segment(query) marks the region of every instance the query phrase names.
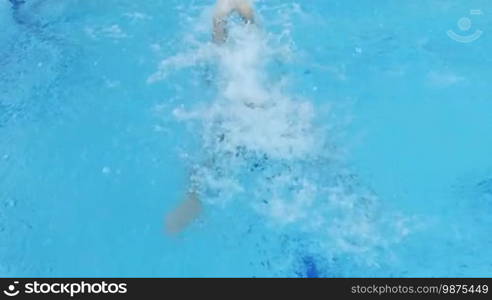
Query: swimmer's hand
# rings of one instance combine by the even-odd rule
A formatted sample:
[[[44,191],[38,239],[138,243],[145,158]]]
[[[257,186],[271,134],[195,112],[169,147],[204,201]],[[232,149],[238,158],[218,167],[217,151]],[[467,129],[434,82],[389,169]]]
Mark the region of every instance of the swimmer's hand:
[[[197,219],[201,213],[202,209],[202,204],[196,191],[191,191],[186,197],[183,202],[179,204],[177,208],[166,216],[165,224],[165,228],[166,234],[171,235],[177,235],[184,231],[187,227]]]

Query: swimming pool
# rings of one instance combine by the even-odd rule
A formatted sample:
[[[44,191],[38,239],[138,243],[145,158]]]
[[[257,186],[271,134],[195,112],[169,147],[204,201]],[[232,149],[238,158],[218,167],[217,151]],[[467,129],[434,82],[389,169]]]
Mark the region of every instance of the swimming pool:
[[[260,25],[257,29],[232,24],[229,42],[221,48],[210,43],[210,22],[213,0],[166,0],[130,1],[34,0],[12,6],[12,1],[0,0],[0,275],[5,276],[174,276],[193,277],[238,276],[255,277],[438,276],[492,276],[492,215],[492,87],[492,42],[488,31],[492,26],[492,5],[490,1],[425,0],[421,1],[319,0],[306,1],[274,0],[255,1]],[[193,168],[200,179],[204,212],[180,237],[165,236],[163,218],[183,197]]]

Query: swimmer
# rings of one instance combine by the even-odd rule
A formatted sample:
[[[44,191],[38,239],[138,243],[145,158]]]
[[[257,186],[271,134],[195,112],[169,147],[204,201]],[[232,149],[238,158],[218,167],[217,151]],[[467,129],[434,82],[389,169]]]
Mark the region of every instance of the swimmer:
[[[166,216],[165,227],[167,235],[177,235],[183,231],[200,216],[202,209],[202,203],[200,199],[199,185],[196,171],[190,176],[191,182],[190,187],[183,201],[170,213]],[[218,44],[224,43],[227,39],[227,22],[230,16],[236,11],[246,24],[254,24],[254,11],[252,6],[250,0],[217,0],[213,20],[213,41]]]

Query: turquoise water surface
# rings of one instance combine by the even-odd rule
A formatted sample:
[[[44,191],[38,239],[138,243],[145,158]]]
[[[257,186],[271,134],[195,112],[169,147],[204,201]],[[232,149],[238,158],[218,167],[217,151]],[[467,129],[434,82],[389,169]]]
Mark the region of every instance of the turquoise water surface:
[[[210,43],[213,0],[25,0],[0,0],[0,276],[39,276],[320,277],[492,276],[492,38],[492,1],[480,0],[376,0],[255,0],[259,26],[242,26],[239,20],[232,20],[227,43],[221,46]],[[190,175],[198,177],[203,214],[179,236],[165,235],[164,218],[187,193]]]

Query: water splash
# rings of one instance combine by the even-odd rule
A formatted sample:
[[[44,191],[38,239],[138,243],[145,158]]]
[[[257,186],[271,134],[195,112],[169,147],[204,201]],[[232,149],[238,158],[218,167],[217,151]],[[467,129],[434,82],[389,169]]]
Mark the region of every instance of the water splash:
[[[194,38],[189,45],[190,50],[165,59],[160,64],[157,71],[148,78],[149,84],[169,79],[174,73],[187,68],[204,70],[205,84],[201,88],[215,89],[215,97],[211,99],[196,99],[200,102],[191,107],[177,106],[172,112],[177,121],[188,124],[200,141],[200,150],[189,149],[186,157],[191,157],[190,168],[194,169],[193,181],[198,182],[202,200],[210,205],[226,205],[231,202],[238,201],[246,202],[263,220],[271,225],[272,230],[302,233],[303,238],[319,241],[308,251],[320,253],[325,259],[352,254],[361,265],[379,266],[384,251],[393,243],[398,242],[411,231],[408,220],[382,213],[377,195],[362,185],[346,166],[343,157],[343,145],[338,145],[336,139],[337,133],[329,129],[336,128],[337,118],[321,120],[314,103],[289,92],[290,77],[278,74],[277,68],[290,62],[295,54],[290,47],[293,43],[284,30],[280,35],[268,34],[257,27],[247,26],[233,22],[230,29],[228,42],[221,47],[209,42],[199,42]]]

